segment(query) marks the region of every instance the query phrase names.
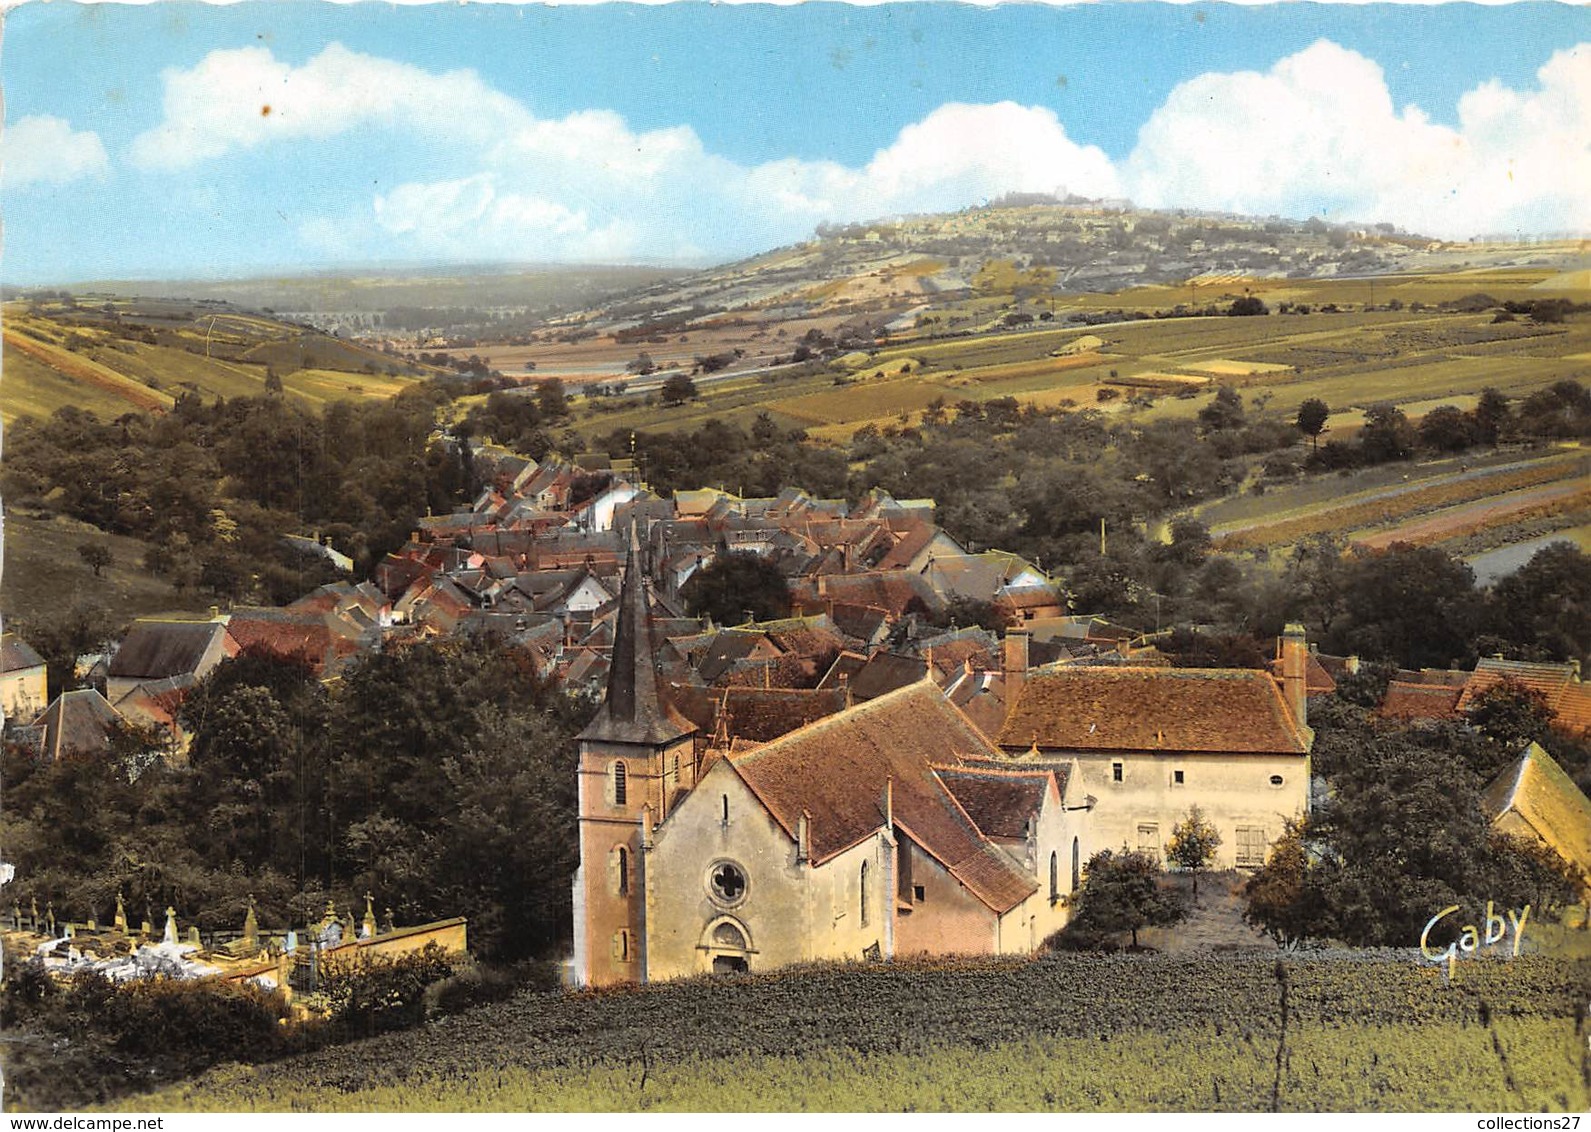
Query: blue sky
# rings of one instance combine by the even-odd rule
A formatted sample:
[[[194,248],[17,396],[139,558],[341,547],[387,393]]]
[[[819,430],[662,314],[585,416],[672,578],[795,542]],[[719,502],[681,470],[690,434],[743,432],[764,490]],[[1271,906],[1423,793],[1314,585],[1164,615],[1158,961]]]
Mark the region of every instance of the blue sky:
[[[26,4],[8,13],[0,72],[6,98],[0,197],[7,228],[0,278],[16,283],[311,270],[378,263],[712,261],[803,239],[818,222],[964,207],[1016,189],[1131,197],[1138,204],[1389,222],[1442,237],[1591,230],[1591,11],[1568,5],[1008,5],[580,6],[278,3]]]

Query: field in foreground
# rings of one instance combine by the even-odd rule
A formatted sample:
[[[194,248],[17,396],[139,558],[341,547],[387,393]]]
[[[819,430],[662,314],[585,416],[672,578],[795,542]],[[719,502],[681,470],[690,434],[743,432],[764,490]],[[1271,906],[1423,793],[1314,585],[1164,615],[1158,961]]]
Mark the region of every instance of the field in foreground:
[[[698,980],[600,993],[531,994],[430,1024],[421,1030],[337,1048],[272,1065],[221,1068],[192,1083],[126,1102],[137,1111],[224,1111],[768,1109],[867,1110],[1107,1109],[1300,1110],[1585,1109],[1591,1102],[1586,1003],[1591,991],[1591,962],[1550,955],[1461,963],[1454,982],[1407,952],[1327,952],[1286,956],[1050,955],[1039,959],[826,967],[725,981]]]
[[[1572,1020],[1505,1020],[1490,1028],[1473,1025],[1306,1027],[1290,1034],[1278,1079],[1275,1037],[1195,1027],[1126,1035],[1111,1041],[1046,1037],[980,1048],[940,1047],[921,1052],[858,1054],[830,1049],[795,1055],[672,1058],[660,1049],[653,1064],[597,1064],[585,1069],[535,1070],[509,1065],[463,1079],[434,1077],[348,1091],[343,1086],[261,1081],[247,1071],[228,1069],[213,1075],[206,1091],[180,1090],[161,1095],[174,1106],[196,1110],[543,1111],[1269,1111],[1273,1088],[1281,1111],[1435,1111],[1525,1108],[1557,1111],[1584,1108],[1588,1097],[1571,1057],[1540,1056],[1542,1049],[1574,1049],[1576,1034]]]

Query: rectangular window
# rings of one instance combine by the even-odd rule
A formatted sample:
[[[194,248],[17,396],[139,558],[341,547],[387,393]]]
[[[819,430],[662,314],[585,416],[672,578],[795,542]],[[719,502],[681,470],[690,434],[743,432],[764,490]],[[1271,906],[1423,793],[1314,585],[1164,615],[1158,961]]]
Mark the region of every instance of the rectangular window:
[[[913,885],[913,897],[915,902],[920,903],[925,900],[925,885]]]
[[[1124,765],[1121,761],[1112,762],[1112,781],[1118,783],[1124,782]]]
[[[1236,831],[1235,863],[1239,867],[1260,867],[1264,865],[1268,846],[1264,829],[1239,827]]]
[[[1138,838],[1138,850],[1152,856],[1158,860],[1160,853],[1160,843],[1157,824],[1146,823],[1137,826]]]
[[[1185,772],[1179,769],[1173,771],[1173,781],[1175,785],[1185,785]]]

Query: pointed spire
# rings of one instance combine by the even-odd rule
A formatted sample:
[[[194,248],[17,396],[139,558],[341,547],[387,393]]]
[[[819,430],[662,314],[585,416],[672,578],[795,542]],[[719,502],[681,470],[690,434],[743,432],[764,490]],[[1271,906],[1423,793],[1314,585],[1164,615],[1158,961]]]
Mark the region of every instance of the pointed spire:
[[[604,704],[579,738],[586,740],[642,744],[658,746],[693,732],[695,728],[662,699],[657,674],[637,525],[632,520]]]

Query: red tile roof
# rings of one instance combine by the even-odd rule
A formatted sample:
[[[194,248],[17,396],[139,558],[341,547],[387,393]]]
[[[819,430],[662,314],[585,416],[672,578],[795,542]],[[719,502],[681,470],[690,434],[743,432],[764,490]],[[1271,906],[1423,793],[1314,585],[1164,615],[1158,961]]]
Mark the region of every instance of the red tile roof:
[[[999,759],[996,751],[931,683],[922,682],[821,720],[732,759],[732,765],[792,838],[803,811],[810,815],[809,832],[814,862],[819,864],[868,837],[884,825],[883,799],[889,782],[894,820],[990,909],[1004,913],[1037,890],[1037,883],[1012,858],[982,834],[934,771],[934,766],[954,766],[966,759]]]
[[[727,707],[729,733],[733,738],[768,742],[808,724],[843,710],[847,706],[844,690],[836,688],[827,690],[753,687],[707,688],[691,686],[675,686],[670,689],[673,705],[704,733],[711,734],[717,723],[721,705]]]
[[[889,571],[827,577],[823,579],[821,596],[855,604],[870,605],[887,610],[891,616],[898,619],[915,598],[929,609],[937,608],[943,603],[923,575],[901,571]]]
[[[1446,685],[1391,681],[1376,715],[1387,719],[1411,721],[1418,720],[1443,720],[1459,718],[1455,709],[1463,688]]]
[[[936,774],[986,836],[1005,839],[1020,839],[1026,836],[1028,820],[1039,812],[1052,779],[1049,772],[950,768],[936,768]]]
[[[1310,653],[1307,658],[1305,672],[1306,696],[1312,697],[1332,694],[1336,689],[1336,681],[1314,653]],[[1275,678],[1281,679],[1283,675],[1281,658],[1269,662],[1270,671]]]
[[[1578,667],[1571,663],[1535,663],[1504,660],[1497,658],[1482,658],[1464,686],[1457,708],[1460,713],[1468,711],[1479,696],[1506,680],[1525,686],[1541,694],[1554,716],[1553,725],[1555,729],[1577,736],[1584,735],[1591,726],[1591,691],[1580,681]]]
[[[1577,674],[1571,664],[1537,663],[1505,660],[1491,657],[1481,659],[1465,684],[1464,693],[1458,705],[1460,711],[1467,711],[1479,695],[1508,679],[1540,693],[1545,697],[1549,707],[1555,707],[1557,699],[1568,685],[1576,681]]]
[[[331,663],[362,651],[358,641],[346,635],[333,632],[324,615],[314,612],[292,613],[286,610],[264,609],[233,614],[227,628],[242,650],[252,650],[282,660],[297,661],[307,665],[319,676]]]
[[[919,520],[910,520],[896,528],[900,538],[877,564],[879,569],[885,570],[909,568],[916,556],[929,546],[938,533],[938,528],[933,524]]]
[[[1120,750],[1303,754],[1309,747],[1270,675],[1258,670],[1077,667],[1030,673],[998,736],[1001,747],[1077,750]]]
[[[1566,687],[1560,697],[1553,725],[1557,730],[1582,738],[1591,732],[1591,688],[1581,682]]]

